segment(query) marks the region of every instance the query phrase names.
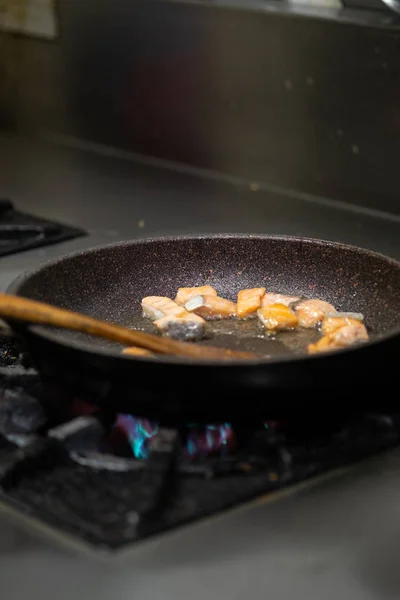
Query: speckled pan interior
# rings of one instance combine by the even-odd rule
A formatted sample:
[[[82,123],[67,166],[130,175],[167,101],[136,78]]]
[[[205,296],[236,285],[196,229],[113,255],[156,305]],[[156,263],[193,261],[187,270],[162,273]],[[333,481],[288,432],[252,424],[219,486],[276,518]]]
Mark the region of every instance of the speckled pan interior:
[[[325,299],[344,311],[355,311],[364,313],[367,325],[374,334],[385,334],[400,327],[400,263],[380,255],[356,248],[322,241],[283,237],[227,235],[155,239],[122,243],[81,252],[50,263],[14,284],[10,290],[15,293],[88,314],[102,319],[126,324],[141,313],[140,299],[148,295],[174,296],[178,287],[211,284],[224,297],[234,299],[239,289],[263,286],[272,291]],[[57,335],[69,340],[88,341],[84,335],[57,331]]]

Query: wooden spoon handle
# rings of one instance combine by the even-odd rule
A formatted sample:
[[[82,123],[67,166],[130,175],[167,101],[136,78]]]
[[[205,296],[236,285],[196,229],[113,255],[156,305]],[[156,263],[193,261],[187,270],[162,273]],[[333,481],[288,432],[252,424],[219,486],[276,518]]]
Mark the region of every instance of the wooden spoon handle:
[[[181,342],[138,331],[131,330],[125,327],[98,320],[88,316],[22,297],[0,293],[0,318],[15,320],[56,327],[88,334],[119,343],[126,346],[137,346],[158,353],[183,356],[202,359],[229,358],[250,358],[256,356],[249,353],[231,351],[226,349]]]

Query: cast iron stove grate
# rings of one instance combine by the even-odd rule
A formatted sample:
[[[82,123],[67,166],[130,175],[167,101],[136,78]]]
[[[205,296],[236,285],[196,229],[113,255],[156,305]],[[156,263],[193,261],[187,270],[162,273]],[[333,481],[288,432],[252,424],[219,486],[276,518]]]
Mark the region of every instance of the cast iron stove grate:
[[[79,228],[69,226],[40,218],[18,211],[8,199],[0,199],[0,256],[4,256],[31,249],[61,242],[85,235],[85,231]]]
[[[0,500],[15,509],[95,547],[116,550],[144,538],[218,512],[265,494],[359,459],[367,455],[399,443],[400,415],[366,415],[346,423],[291,423],[267,422],[244,428],[230,423],[201,428],[189,426],[183,430],[171,429],[128,415],[108,415],[78,400],[64,397],[61,392],[44,385],[35,371],[22,368],[17,351],[8,349],[5,363],[19,366],[1,368],[0,378]]]

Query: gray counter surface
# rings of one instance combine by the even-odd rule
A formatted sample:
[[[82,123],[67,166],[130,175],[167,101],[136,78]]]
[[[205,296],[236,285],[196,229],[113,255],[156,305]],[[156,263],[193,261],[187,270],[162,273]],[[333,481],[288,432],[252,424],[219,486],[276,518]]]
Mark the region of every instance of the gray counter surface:
[[[0,195],[12,199],[18,208],[88,229],[91,236],[54,246],[1,259],[2,273],[12,276],[17,272],[31,268],[46,260],[76,249],[137,237],[191,233],[241,232],[282,234],[324,238],[359,245],[400,258],[400,218],[345,205],[341,206],[332,201],[288,193],[278,188],[260,188],[256,182],[235,181],[201,176],[187,169],[182,172],[175,171],[171,168],[137,162],[54,144],[0,135]]]
[[[0,598],[11,600],[30,598],[34,600],[127,599],[164,600],[216,598],[238,600],[245,598],[284,600],[293,597],[310,600],[383,600],[400,597],[400,573],[398,557],[400,542],[400,452],[395,450],[323,479],[263,501],[140,544],[119,557],[91,553],[55,537],[30,521],[18,518],[7,509],[0,511]],[[329,201],[314,201],[285,194],[279,190],[261,190],[240,181],[236,184],[155,167],[38,142],[3,136],[0,140],[0,193],[24,210],[88,228],[90,236],[50,247],[0,259],[0,288],[4,288],[17,274],[48,259],[78,248],[140,236],[194,232],[240,231],[301,235],[338,240],[371,248],[400,258],[399,220],[333,206]]]

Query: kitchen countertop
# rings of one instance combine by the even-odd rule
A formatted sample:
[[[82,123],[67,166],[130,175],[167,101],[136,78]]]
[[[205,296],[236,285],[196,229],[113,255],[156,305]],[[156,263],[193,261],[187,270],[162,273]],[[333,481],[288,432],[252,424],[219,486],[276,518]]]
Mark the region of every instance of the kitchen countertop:
[[[400,258],[400,216],[393,216],[349,206],[337,206],[333,201],[292,194],[277,188],[264,188],[256,183],[201,176],[187,168],[181,172],[154,164],[136,162],[52,143],[0,135],[0,195],[12,200],[19,209],[88,229],[91,236],[1,259],[2,283],[22,270],[30,269],[46,260],[76,249],[138,237],[195,233],[240,232],[282,234],[324,238],[367,247]]]
[[[286,600],[291,597],[320,600],[382,600],[400,597],[400,572],[397,558],[400,541],[400,450],[394,450],[341,472],[273,497],[270,502],[264,500],[143,543],[117,557],[86,552],[50,535],[40,526],[18,519],[6,509],[0,511],[0,587],[2,597],[12,600],[28,597],[34,600],[127,599],[164,600],[217,598],[239,600],[249,595],[255,599]],[[200,177],[187,169],[184,173],[157,166],[16,137],[0,136],[0,194],[13,200],[18,208],[89,229],[91,235],[73,241],[0,259],[0,289],[4,289],[18,273],[71,250],[133,237],[194,232],[260,232],[318,237],[357,244],[400,258],[399,219],[341,207],[322,199],[317,201],[247,183]]]

